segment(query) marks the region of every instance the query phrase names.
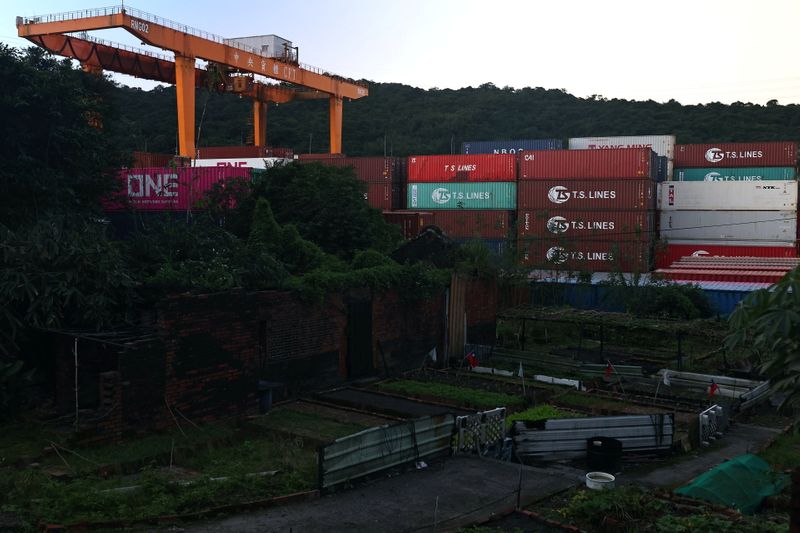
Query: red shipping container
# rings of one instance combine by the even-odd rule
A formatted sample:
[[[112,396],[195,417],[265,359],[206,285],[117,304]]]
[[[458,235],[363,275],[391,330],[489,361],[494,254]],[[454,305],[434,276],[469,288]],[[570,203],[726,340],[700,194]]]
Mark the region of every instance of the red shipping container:
[[[398,181],[404,178],[402,174],[404,166],[401,158],[389,157],[339,157],[341,158],[313,159],[299,159],[298,162],[304,164],[314,163],[341,168],[352,167],[358,179],[365,182]]]
[[[251,168],[220,167],[195,167],[191,168],[146,168],[121,170],[118,175],[121,187],[120,191],[105,202],[104,211],[115,212],[131,209],[146,211],[167,211],[186,210],[204,198],[205,193],[212,189],[214,185],[235,178],[246,178],[249,182]]]
[[[297,154],[297,159],[303,161],[322,161],[332,159],[337,159],[346,157],[345,154],[339,153],[312,153],[308,154]]]
[[[392,206],[392,189],[390,181],[385,183],[367,183],[366,186],[365,199],[370,207],[382,210],[389,210]]]
[[[517,188],[518,194],[518,209],[538,209],[561,208],[585,210],[644,210],[655,209],[657,194],[657,184],[650,179],[631,180],[539,180],[519,181]]]
[[[759,283],[777,283],[785,274],[785,272],[755,271],[749,270],[745,271],[739,270],[703,270],[681,269],[668,269],[658,269],[654,273],[665,279],[672,280],[697,281],[713,281],[736,282]]]
[[[516,181],[516,156],[512,154],[480,154],[476,155],[446,155],[424,156],[409,156],[408,161],[408,182],[445,182],[449,181],[462,182],[493,182]]]
[[[511,211],[501,210],[442,210],[436,212],[435,225],[439,227],[445,235],[453,239],[470,239],[475,238],[495,240],[508,238]]]
[[[666,268],[683,257],[691,256],[696,257],[798,257],[798,251],[796,246],[734,246],[722,244],[711,244],[699,242],[691,244],[675,244],[671,243],[657,246],[655,253],[657,268]]]
[[[521,238],[589,238],[601,240],[646,241],[655,240],[655,211],[640,210],[636,211],[580,211],[557,209],[544,210],[518,210],[518,233]]]
[[[629,149],[601,150],[551,150],[523,152],[520,157],[520,180],[533,179],[629,179],[653,178],[655,170],[652,164],[654,160],[652,149],[647,148],[633,148]]]
[[[705,167],[766,167],[770,166],[793,167],[797,165],[797,142],[756,142],[752,143],[685,144],[675,146],[674,168]]]
[[[433,212],[419,211],[384,211],[383,216],[387,223],[399,226],[404,239],[411,239],[417,236],[423,228],[435,224],[435,215]]]
[[[649,272],[650,243],[645,242],[605,241],[594,239],[518,239],[518,253],[523,264],[534,269],[603,272]]]

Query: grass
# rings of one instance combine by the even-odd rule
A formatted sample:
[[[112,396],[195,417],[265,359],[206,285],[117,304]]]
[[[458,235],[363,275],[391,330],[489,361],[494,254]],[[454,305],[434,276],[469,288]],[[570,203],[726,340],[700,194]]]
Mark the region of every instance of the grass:
[[[551,401],[561,406],[573,408],[581,410],[589,410],[604,409],[610,411],[623,412],[630,404],[610,399],[605,399],[592,395],[574,391],[557,396],[551,399]]]
[[[506,417],[506,425],[509,429],[513,424],[513,422],[519,420],[534,421],[559,418],[574,418],[580,416],[574,413],[562,410],[548,404],[544,404],[512,414]]]
[[[523,398],[506,394],[436,383],[410,380],[400,380],[377,384],[377,387],[386,391],[422,399],[431,399],[455,404],[466,407],[481,409],[491,409],[497,407],[517,407],[524,404]]]
[[[65,451],[61,452],[69,466],[67,479],[58,481],[45,472],[53,464],[64,465],[57,456],[47,456],[39,468],[0,466],[0,511],[14,514],[28,524],[27,529],[34,530],[38,522],[73,524],[89,521],[131,521],[166,515],[189,513],[223,505],[263,499],[315,488],[317,477],[317,458],[315,446],[309,445],[301,438],[266,436],[248,438],[226,425],[211,425],[187,430],[187,437],[170,433],[151,435],[108,446],[69,448],[81,455],[85,460]],[[142,462],[133,474],[101,476],[96,463],[116,465],[137,460]],[[39,450],[41,444],[32,434],[27,440],[16,446],[6,446],[3,450]],[[139,490],[122,492],[107,489],[137,485]],[[175,442],[174,468],[168,468],[173,438]],[[248,476],[248,474],[276,470],[273,476]],[[186,479],[193,481],[188,486],[174,483]],[[227,477],[221,481],[211,481],[211,477]]]
[[[774,468],[780,470],[795,468],[800,467],[800,430],[797,428],[779,436],[760,456]]]
[[[297,411],[287,408],[277,408],[260,417],[254,421],[254,425],[321,441],[329,441],[358,432],[366,428],[366,426],[349,422],[342,422],[314,414]]]

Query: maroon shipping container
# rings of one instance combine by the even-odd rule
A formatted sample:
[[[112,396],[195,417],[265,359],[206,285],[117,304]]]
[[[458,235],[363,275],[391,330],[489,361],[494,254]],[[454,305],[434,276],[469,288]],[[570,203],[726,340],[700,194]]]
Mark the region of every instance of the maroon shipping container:
[[[705,243],[700,242],[689,244],[674,244],[670,243],[656,248],[656,267],[661,268],[666,268],[683,257],[788,257],[793,258],[798,256],[798,250],[796,246],[737,246],[715,243]]]
[[[285,158],[289,158],[293,157],[292,150],[288,148],[246,145],[238,146],[225,146],[201,147],[197,149],[197,159],[234,159],[272,157]]]
[[[493,182],[516,181],[516,156],[512,154],[480,154],[476,155],[446,155],[424,156],[409,156],[408,161],[408,182],[445,182],[449,181],[462,182]]]
[[[797,166],[797,142],[756,142],[752,143],[685,144],[675,146],[674,168],[705,167],[767,167],[771,166],[792,167]]]
[[[559,209],[541,210],[518,210],[518,235],[522,238],[589,238],[601,240],[638,241],[655,240],[655,212],[642,210],[636,211],[579,211]]]
[[[433,212],[421,211],[384,211],[383,215],[386,222],[398,226],[400,229],[404,239],[411,239],[417,236],[423,228],[435,224],[435,215]]]
[[[496,240],[508,238],[510,222],[510,216],[514,211],[498,210],[441,210],[436,212],[435,224],[449,237],[455,239],[468,239],[475,238]]]
[[[346,157],[345,154],[339,153],[312,153],[308,154],[297,154],[297,159],[303,161],[320,161],[325,160],[342,158]]]
[[[403,171],[404,167],[402,158],[388,157],[339,157],[341,158],[313,159],[298,159],[298,163],[305,164],[316,163],[328,166],[332,166],[340,168],[352,167],[355,171],[356,176],[359,180],[367,182],[396,181],[404,179]]]
[[[645,242],[607,241],[592,239],[518,239],[518,252],[523,264],[534,269],[604,272],[649,272],[650,243]]]
[[[632,148],[630,149],[604,150],[551,150],[523,152],[520,157],[520,179],[621,179],[652,178],[654,174],[652,150],[648,148]]]
[[[132,151],[132,168],[164,167],[168,167],[177,156],[173,154],[164,154],[136,151]]]
[[[195,205],[216,184],[234,178],[245,178],[250,181],[251,169],[230,167],[195,167],[191,168],[147,168],[127,169],[120,171],[118,175],[121,187],[120,191],[105,202],[104,211],[115,212],[131,209],[146,211],[168,211],[185,210]]]
[[[392,206],[392,187],[390,182],[383,183],[367,183],[366,186],[365,199],[370,207],[382,210],[389,210]]]
[[[631,180],[540,180],[519,181],[517,188],[518,194],[518,209],[536,209],[561,208],[585,210],[604,210],[608,209],[631,210],[644,210],[655,209],[656,204],[657,184],[650,179]]]

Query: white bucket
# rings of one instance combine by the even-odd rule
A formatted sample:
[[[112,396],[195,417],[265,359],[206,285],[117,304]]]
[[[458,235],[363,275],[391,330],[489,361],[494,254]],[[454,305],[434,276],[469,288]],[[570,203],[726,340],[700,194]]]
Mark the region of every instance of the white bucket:
[[[586,474],[586,487],[592,490],[609,490],[615,488],[615,476],[611,474],[602,472],[590,472]]]

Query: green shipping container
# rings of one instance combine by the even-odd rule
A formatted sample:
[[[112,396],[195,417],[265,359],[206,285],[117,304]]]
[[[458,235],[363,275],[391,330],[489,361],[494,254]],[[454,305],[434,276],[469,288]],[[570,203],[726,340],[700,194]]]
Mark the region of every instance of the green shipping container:
[[[753,181],[776,180],[794,180],[796,175],[793,167],[744,167],[740,168],[691,168],[675,169],[673,175],[673,181]]]
[[[516,182],[448,182],[444,183],[408,183],[408,209],[476,209],[492,209],[511,210],[516,209]]]

